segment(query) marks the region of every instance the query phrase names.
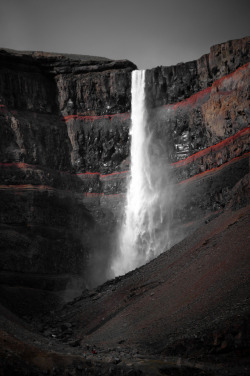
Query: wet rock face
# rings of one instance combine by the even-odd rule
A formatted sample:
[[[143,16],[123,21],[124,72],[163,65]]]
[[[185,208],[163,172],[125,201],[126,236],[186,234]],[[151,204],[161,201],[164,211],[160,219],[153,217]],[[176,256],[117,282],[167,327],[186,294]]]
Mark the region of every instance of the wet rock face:
[[[171,67],[160,67],[147,71],[147,93],[150,122],[153,143],[152,154],[156,150],[161,159],[171,163],[171,178],[178,183],[175,192],[172,227],[172,232],[177,239],[180,233],[185,230],[181,224],[191,222],[221,210],[230,204],[231,200],[246,204],[248,197],[247,189],[249,176],[249,143],[250,139],[249,120],[250,99],[249,95],[250,73],[250,60],[249,37],[236,41],[232,41],[212,47],[209,54],[196,61]],[[232,198],[233,190],[236,197]],[[236,185],[238,190],[236,194]]]

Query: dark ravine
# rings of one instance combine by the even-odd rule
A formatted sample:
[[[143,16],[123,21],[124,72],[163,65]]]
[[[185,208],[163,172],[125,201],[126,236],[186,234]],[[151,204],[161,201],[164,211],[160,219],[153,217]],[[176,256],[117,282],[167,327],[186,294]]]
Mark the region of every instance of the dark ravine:
[[[228,238],[238,242],[233,231],[238,229],[245,236],[247,216],[245,209],[249,203],[249,178],[250,98],[249,94],[250,76],[250,38],[247,37],[212,47],[209,53],[198,60],[169,67],[157,67],[146,72],[147,98],[154,147],[152,151],[170,166],[171,178],[175,188],[175,202],[171,226],[172,237],[176,243],[200,228],[219,226],[219,239],[213,232],[201,241],[205,256],[195,263],[193,272],[191,259],[187,256],[188,271],[181,270],[181,259],[177,261],[178,271],[172,278],[177,290],[167,298],[150,273],[162,263],[168,265],[167,254],[148,266],[91,292],[87,291],[72,306],[79,328],[79,334],[75,329],[69,305],[62,312],[50,317],[51,323],[47,325],[41,315],[38,321],[43,335],[48,330],[48,342],[35,336],[28,344],[33,348],[23,354],[27,334],[23,334],[23,324],[10,311],[37,325],[37,314],[57,309],[64,302],[101,283],[109,278],[108,267],[121,217],[129,175],[131,75],[136,66],[127,60],[115,61],[100,57],[17,51],[0,49],[0,191],[1,198],[0,245],[0,283],[2,314],[1,355],[4,354],[5,340],[8,344],[7,357],[3,356],[4,371],[13,363],[13,372],[19,367],[33,375],[65,369],[73,374],[81,374],[86,367],[88,374],[98,374],[103,364],[106,374],[138,374],[146,369],[137,359],[154,356],[152,362],[162,362],[153,374],[178,374],[177,370],[171,371],[170,363],[176,364],[181,361],[175,358],[166,366],[164,358],[168,356],[184,356],[178,348],[186,348],[185,356],[204,357],[197,349],[200,345],[212,367],[191,367],[193,374],[218,374],[215,357],[209,358],[207,354],[215,349],[211,343],[211,335],[218,318],[218,327],[233,335],[231,318],[239,312],[239,327],[248,322],[248,310],[244,295],[249,284],[243,263],[247,264],[247,250],[241,241],[235,249],[242,257],[242,262],[235,259],[234,248],[231,255],[238,268],[234,273],[232,260],[229,271],[222,268],[220,278],[228,292],[222,293],[223,287],[218,287],[217,299],[232,299],[232,311],[223,314],[209,304],[211,296],[204,297],[205,304],[198,307],[206,324],[197,331],[188,314],[189,304],[177,311],[182,324],[170,333],[171,341],[156,342],[163,329],[168,333],[169,327],[159,324],[166,319],[164,315],[151,333],[149,324],[142,328],[134,315],[134,299],[141,295],[146,302],[148,291],[155,290],[161,312],[161,301],[171,300],[174,305],[178,304],[185,281],[181,277],[183,272],[188,282],[201,270],[201,278],[204,282],[210,273],[217,273],[216,267],[209,270],[202,269],[208,260],[213,265],[220,261],[216,250],[222,249],[221,262],[227,264],[226,250],[220,242],[220,235],[229,246],[230,242],[223,236],[232,217],[232,232],[228,231]],[[69,342],[80,344],[66,360],[58,353],[65,351],[58,345],[51,345],[58,355],[47,354],[48,343],[60,335]],[[123,323],[123,311],[128,309],[133,317],[134,333],[144,333],[136,343]],[[100,360],[101,364],[87,351],[87,359],[81,359],[87,342],[98,345],[105,354]],[[243,293],[238,302],[232,284],[238,272],[242,277],[242,285],[236,284]],[[184,241],[170,252],[174,259],[185,250]],[[248,340],[241,342],[241,360],[249,345]],[[249,331],[238,328],[233,336],[248,335]],[[71,323],[66,334],[59,328],[66,323]],[[50,358],[49,363],[43,368],[40,357]],[[244,366],[234,369],[237,376],[243,374]],[[141,346],[152,335],[153,345]],[[190,249],[190,257],[195,259],[198,251]],[[142,269],[144,282],[136,283]],[[113,314],[114,302],[122,308]],[[178,330],[187,330],[183,338],[179,336]],[[118,361],[124,351],[125,363]],[[106,355],[106,346],[115,349]],[[199,344],[191,344],[194,334]],[[205,317],[215,314],[211,323]],[[42,349],[38,349],[34,342],[41,342]],[[187,291],[191,305],[196,304]],[[187,358],[181,360],[190,369]],[[28,355],[29,351],[35,354],[33,358]],[[201,282],[205,292],[207,284]],[[103,311],[103,298],[107,303]],[[17,322],[16,334],[13,322]],[[128,358],[134,358],[131,366]],[[217,288],[216,282],[209,287]],[[227,350],[236,350],[228,345]],[[166,292],[170,286],[164,284]],[[5,333],[5,325],[10,326]],[[152,355],[154,347],[157,354]]]

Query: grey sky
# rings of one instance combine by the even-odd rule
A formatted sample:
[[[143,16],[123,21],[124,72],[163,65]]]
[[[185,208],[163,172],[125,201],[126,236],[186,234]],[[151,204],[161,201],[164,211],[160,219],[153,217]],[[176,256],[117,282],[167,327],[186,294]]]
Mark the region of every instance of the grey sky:
[[[0,47],[24,50],[37,50],[102,56],[115,59],[128,59],[134,62],[140,69],[153,67],[159,65],[170,65],[199,58],[203,54],[209,52],[209,48],[215,44],[250,35],[250,0],[244,0],[111,0],[0,0]]]

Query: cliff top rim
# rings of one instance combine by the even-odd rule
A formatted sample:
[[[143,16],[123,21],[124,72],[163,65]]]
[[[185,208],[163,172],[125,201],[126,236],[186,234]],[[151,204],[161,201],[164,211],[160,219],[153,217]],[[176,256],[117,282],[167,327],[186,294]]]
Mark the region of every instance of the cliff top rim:
[[[21,50],[17,50],[4,47],[0,47],[0,52],[6,52],[13,55],[22,56],[29,56],[35,58],[54,58],[76,60],[84,61],[88,61],[109,62],[116,61],[116,60],[98,56],[90,55],[73,54],[67,53],[51,52],[43,51]]]
[[[209,52],[206,53],[202,55],[198,58],[196,59],[179,62],[178,63],[166,66],[167,65],[159,65],[152,68],[145,69],[148,71],[161,68],[170,68],[180,66],[198,61],[199,61],[210,55],[212,53],[217,49],[219,48],[223,48],[224,46],[229,44],[232,43],[236,43],[242,41],[246,41],[246,44],[250,44],[250,34],[249,36],[245,36],[241,38],[231,39],[228,40],[224,42],[214,44],[210,47]]]
[[[133,66],[133,69],[140,69],[131,61],[127,59],[112,59],[104,57],[97,56],[91,55],[86,55],[66,53],[54,52],[43,51],[21,50],[17,50],[4,47],[0,47],[0,53],[6,53],[13,56],[19,57],[23,57],[40,60],[46,59],[66,61],[69,60],[77,64],[77,62],[84,62],[88,65],[98,63],[99,65],[106,64],[118,64],[122,62],[129,65]],[[200,60],[212,53],[213,50],[224,45],[241,41],[246,40],[247,44],[250,43],[250,35],[241,38],[231,39],[224,42],[219,43],[215,44],[210,47],[210,52],[203,54],[200,58],[196,59],[190,61],[180,62],[174,65],[166,66],[159,65],[152,68],[147,68],[143,69],[149,71],[153,69],[158,68],[164,67],[168,68],[181,65],[195,61]]]

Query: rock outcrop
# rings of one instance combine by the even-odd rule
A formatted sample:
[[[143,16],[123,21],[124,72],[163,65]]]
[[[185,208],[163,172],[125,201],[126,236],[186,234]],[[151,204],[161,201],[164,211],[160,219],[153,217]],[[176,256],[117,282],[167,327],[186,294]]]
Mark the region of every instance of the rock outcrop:
[[[147,71],[147,84],[150,89],[148,100],[152,107],[160,106],[166,104],[171,104],[179,102],[211,86],[213,82],[223,77],[228,75],[236,70],[240,67],[249,62],[249,36],[241,39],[231,41],[211,47],[209,54],[203,55],[200,59],[186,63],[180,63],[175,66],[165,67],[161,66]]]
[[[20,52],[0,49],[0,120],[1,222],[0,233],[1,267],[0,279],[8,296],[32,287],[37,289],[60,292],[77,284],[81,288],[89,283],[92,274],[99,274],[94,283],[100,283],[107,278],[106,269],[125,194],[129,168],[129,138],[131,87],[131,71],[137,68],[133,63],[86,56],[52,54],[40,52]],[[176,185],[176,199],[172,225],[175,242],[197,227],[203,217],[207,221],[229,204],[233,206],[244,206],[248,199],[249,149],[249,37],[212,47],[210,53],[195,61],[171,67],[160,67],[147,71],[147,97],[152,131],[158,154],[171,166],[171,176]]]

